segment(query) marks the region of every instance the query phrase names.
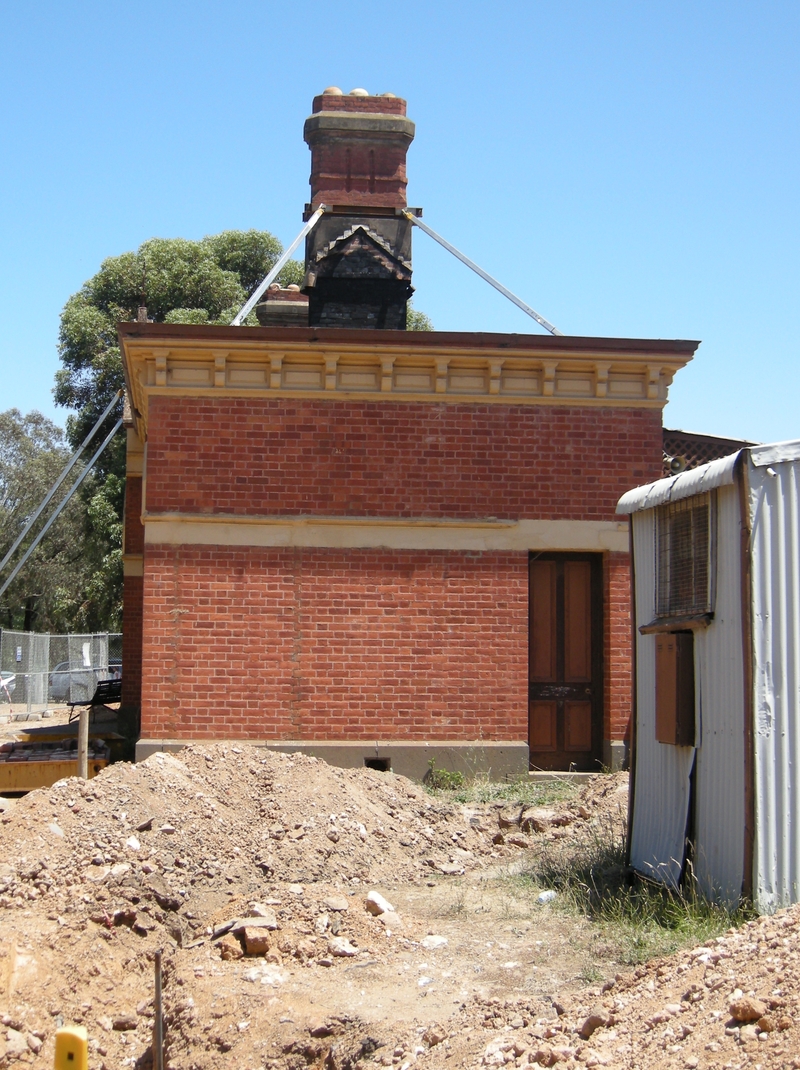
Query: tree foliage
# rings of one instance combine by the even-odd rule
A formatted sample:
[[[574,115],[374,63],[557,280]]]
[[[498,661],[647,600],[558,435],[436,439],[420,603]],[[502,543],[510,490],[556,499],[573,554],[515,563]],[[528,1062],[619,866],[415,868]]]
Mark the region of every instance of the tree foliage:
[[[118,514],[119,482],[113,475],[101,483],[88,476],[86,498],[82,501],[75,495],[0,601],[0,626],[54,632],[74,630],[89,631],[120,627],[120,613],[114,597],[121,573],[120,535]],[[0,557],[4,557],[68,460],[70,453],[60,428],[36,411],[23,416],[17,409],[0,413]],[[44,522],[44,516],[7,567],[7,575]],[[52,508],[64,497],[69,480],[58,491]],[[88,529],[93,529],[95,537],[87,539]],[[81,471],[73,468],[73,478]]]
[[[67,439],[74,448],[80,444],[124,382],[116,326],[119,322],[135,320],[140,306],[146,306],[148,319],[163,323],[229,324],[258,284],[273,267],[282,251],[279,241],[266,231],[228,231],[196,241],[154,238],[142,244],[138,250],[106,259],[98,272],[69,299],[60,315],[59,352],[62,368],[57,372],[54,393],[57,404],[73,410],[67,421]],[[125,470],[125,436],[118,434],[99,460],[96,471],[82,490],[84,556],[91,570],[76,587],[59,595],[60,620],[68,620],[72,628],[110,629],[118,627],[121,619],[122,587],[121,549]],[[302,282],[303,264],[289,260],[277,278],[283,286]],[[409,330],[433,330],[432,324],[425,314],[409,309]],[[119,414],[111,413],[99,435],[107,434]],[[252,312],[245,324],[257,324]]]
[[[271,270],[283,250],[278,240],[266,231],[228,231],[196,241],[152,238],[137,250],[104,260],[98,273],[67,301],[60,318],[59,351],[62,368],[57,372],[54,393],[57,404],[73,410],[67,421],[67,439],[74,448],[81,443],[124,382],[116,324],[137,319],[139,306],[146,306],[148,319],[156,322],[229,324],[261,279]],[[71,530],[81,548],[80,565],[72,586],[57,585],[56,592],[42,601],[36,627],[43,629],[56,619],[65,630],[117,630],[122,624],[122,525],[125,477],[125,439],[119,433],[99,459],[95,474],[89,477],[71,511],[81,518],[81,531]],[[284,286],[302,281],[303,266],[296,261],[289,261],[277,278]],[[110,415],[95,441],[112,428],[119,412]],[[33,583],[33,574],[27,566],[20,583]],[[44,612],[51,604],[58,607],[58,613]],[[62,517],[54,528],[65,529]],[[247,323],[257,322],[252,314]],[[37,586],[45,588],[44,578]]]
[[[63,366],[56,375],[55,402],[75,411],[66,424],[69,440],[75,447],[81,442],[123,382],[121,358],[117,341],[116,324],[136,319],[139,306],[146,305],[148,318],[156,322],[229,324],[256,286],[275,264],[282,251],[279,241],[266,231],[228,231],[196,241],[154,238],[142,244],[138,250],[104,260],[98,273],[67,301],[62,313],[59,336],[59,355]],[[101,462],[100,470],[124,474],[124,450],[119,442]],[[284,286],[301,281],[303,270],[301,263],[290,260],[277,278]]]
[[[415,309],[409,304],[407,311],[407,330],[412,331],[434,331],[433,323],[428,315]]]

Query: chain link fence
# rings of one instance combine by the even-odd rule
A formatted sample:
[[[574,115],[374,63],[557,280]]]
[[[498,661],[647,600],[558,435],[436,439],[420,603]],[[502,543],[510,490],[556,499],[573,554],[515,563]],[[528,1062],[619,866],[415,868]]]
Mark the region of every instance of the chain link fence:
[[[98,681],[122,676],[122,635],[118,633],[98,633],[59,635],[4,630],[0,634],[0,706],[12,704],[17,709],[24,708],[28,712],[41,712],[55,705],[88,702],[94,693]]]

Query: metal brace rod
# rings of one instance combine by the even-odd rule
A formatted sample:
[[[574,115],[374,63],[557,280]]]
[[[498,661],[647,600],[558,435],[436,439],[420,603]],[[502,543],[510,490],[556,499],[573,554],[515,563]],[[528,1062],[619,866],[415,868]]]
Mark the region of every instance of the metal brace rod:
[[[274,280],[302,241],[315,226],[327,209],[327,205],[320,205],[308,220],[296,239],[284,252],[270,271],[231,322],[231,326],[240,326],[242,322],[247,316],[263,294]]]
[[[122,425],[124,419],[120,417],[71,488],[48,519],[8,578],[0,589],[1,598],[54,522],[74,495],[78,488],[89,473],[104,450]]]
[[[564,336],[558,329],[490,275],[410,212],[404,210],[402,214],[412,223],[421,229],[472,270],[553,335],[558,336]]]
[[[73,455],[56,480],[0,564],[0,573],[9,561],[53,497],[58,488],[71,470],[82,452],[90,442],[123,393],[122,389],[118,390],[114,397],[80,446]]]

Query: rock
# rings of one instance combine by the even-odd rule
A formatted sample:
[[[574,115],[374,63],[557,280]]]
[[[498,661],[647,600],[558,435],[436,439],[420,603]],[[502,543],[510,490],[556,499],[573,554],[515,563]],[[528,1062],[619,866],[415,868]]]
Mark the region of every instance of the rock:
[[[164,823],[158,830],[166,835],[173,835],[176,831],[175,827],[168,823]]]
[[[328,913],[323,913],[317,917],[314,924],[314,928],[318,935],[324,935],[328,928],[330,919]]]
[[[492,843],[496,845],[503,845],[505,842],[505,837],[503,833],[498,831],[492,838]]]
[[[16,1058],[29,1051],[26,1036],[21,1032],[12,1028],[8,1028],[6,1036],[6,1042],[5,1055],[7,1059],[10,1055]]]
[[[578,1031],[584,1039],[589,1039],[597,1029],[605,1027],[608,1021],[607,1016],[601,1011],[597,1010],[589,1014],[582,1023]]]
[[[83,874],[86,879],[94,883],[100,883],[106,879],[111,870],[111,866],[96,866],[93,864],[83,871]]]
[[[775,1031],[777,1027],[777,1022],[771,1015],[765,1015],[759,1019],[757,1023],[760,1031],[769,1033]]]
[[[245,926],[253,928],[262,928],[270,930],[277,930],[279,927],[275,913],[271,909],[263,908],[263,913],[259,914],[252,914],[245,918],[236,919],[231,925],[231,929],[235,932],[239,931]]]
[[[113,880],[119,882],[130,872],[131,866],[126,863],[120,863],[111,867],[110,871],[110,875]]]
[[[537,902],[544,904],[554,901],[557,897],[557,894],[555,890],[550,889],[542,892],[537,896]]]
[[[256,955],[265,954],[270,948],[270,942],[269,929],[263,927],[245,926],[242,931],[245,947],[246,954],[251,955]]]
[[[138,825],[136,827],[136,831],[141,833],[152,829],[153,821],[154,819],[151,817],[143,821]]]
[[[498,813],[498,824],[500,829],[508,829],[518,827],[520,823],[520,812],[505,812],[501,810]]]
[[[430,934],[422,939],[421,946],[427,950],[432,950],[448,945],[448,939],[442,936]]]
[[[323,901],[323,905],[329,910],[337,912],[346,912],[349,908],[349,902],[345,896],[335,894],[326,897]]]
[[[138,851],[141,845],[139,839],[135,836],[132,835],[125,841],[125,845],[130,849],[134,851]]]
[[[153,873],[148,876],[146,887],[152,894],[161,909],[168,911],[174,911],[180,908],[183,903],[182,897],[172,892],[159,874]]]
[[[221,958],[226,961],[231,960],[237,960],[243,957],[243,951],[239,942],[232,934],[228,933],[219,941],[217,945],[220,951]]]
[[[138,1019],[136,1015],[127,1014],[112,1018],[112,1026],[114,1031],[122,1032],[136,1030],[138,1023]]]
[[[544,832],[553,822],[556,816],[555,810],[541,807],[537,807],[524,811],[520,821],[520,827],[523,832]]]
[[[759,1000],[748,996],[743,995],[738,998],[732,1000],[729,1006],[729,1012],[733,1018],[740,1022],[750,1023],[756,1021],[767,1014],[767,1008],[765,1004]]]
[[[463,875],[465,871],[464,866],[454,863],[440,863],[435,865],[435,869],[442,874],[450,876]]]
[[[259,918],[275,917],[274,911],[270,907],[269,905],[255,902],[250,904],[248,911],[248,916],[254,918],[258,917]]]
[[[62,829],[55,823],[49,823],[48,826],[49,831],[54,835],[59,838],[64,839],[65,835]]]
[[[365,905],[368,912],[375,916],[379,916],[388,912],[393,913],[395,908],[382,896],[376,890],[371,890],[367,895]]]
[[[794,1023],[792,1018],[787,1015],[783,1015],[778,1019],[777,1024],[777,1028],[782,1031],[784,1031],[791,1028]]]
[[[332,1025],[326,1021],[314,1021],[309,1024],[308,1031],[310,1035],[315,1038],[323,1038],[331,1035],[335,1032],[333,1025]]]
[[[344,937],[333,936],[329,941],[328,948],[331,954],[338,957],[352,957],[359,954],[359,949],[350,943],[348,939]]]
[[[506,843],[525,849],[531,845],[524,835],[519,834],[515,834],[507,837]]]
[[[741,1027],[739,1031],[739,1039],[740,1043],[747,1043],[753,1041],[757,1041],[758,1037],[758,1033],[755,1024],[746,1024]]]
[[[434,1023],[428,1027],[422,1035],[422,1039],[429,1047],[433,1047],[444,1041],[447,1037],[447,1031],[441,1025]]]
[[[404,927],[401,917],[396,912],[388,911],[387,912],[379,916],[378,920],[384,925],[387,930],[396,931],[402,931]]]
[[[43,1042],[40,1038],[29,1032],[26,1036],[27,1045],[31,1052],[38,1054],[43,1046]]]

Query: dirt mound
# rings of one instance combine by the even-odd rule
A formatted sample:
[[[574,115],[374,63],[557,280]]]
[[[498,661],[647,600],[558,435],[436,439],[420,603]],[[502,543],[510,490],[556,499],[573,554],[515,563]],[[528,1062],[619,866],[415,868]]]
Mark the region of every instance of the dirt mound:
[[[484,1066],[517,1065],[606,1067],[610,1070],[670,1068],[717,1070],[751,1067],[767,1070],[789,1070],[800,1067],[800,906],[771,917],[757,920],[690,951],[656,961],[578,996],[554,996],[551,1005],[495,1000],[465,1008],[459,1019],[451,1021],[452,1051],[431,1050],[424,1066],[432,1068],[455,1065]],[[475,1037],[481,1026],[487,1031],[481,1044]]]
[[[526,859],[526,849],[623,830],[627,803],[627,777],[597,777],[565,801],[546,806],[450,805],[403,778],[367,770],[337,770],[309,757],[278,755],[248,746],[190,747],[179,756],[155,755],[139,766],[113,765],[89,783],[72,779],[25,797],[0,816],[0,1065],[52,1066],[54,1031],[63,1023],[85,1023],[90,1033],[91,1070],[150,1065],[154,951],[163,947],[167,1064],[172,1070],[337,1068],[363,1066],[432,1067],[514,1065],[720,1067],[754,1059],[764,1067],[791,1066],[797,1011],[796,910],[731,933],[704,949],[658,962],[599,989],[580,981],[580,962],[594,940],[589,923],[569,921],[518,888],[522,912],[504,895],[508,862]],[[741,995],[763,1014],[751,1025],[731,1022],[730,1004]]]

